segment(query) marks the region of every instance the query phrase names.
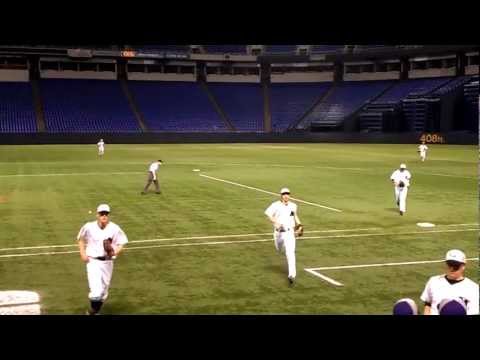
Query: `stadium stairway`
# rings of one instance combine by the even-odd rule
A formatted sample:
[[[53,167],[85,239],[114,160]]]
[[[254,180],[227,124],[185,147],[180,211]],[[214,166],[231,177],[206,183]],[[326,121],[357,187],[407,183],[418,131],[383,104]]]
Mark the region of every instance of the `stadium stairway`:
[[[142,131],[143,132],[144,132],[148,131],[148,127],[147,127],[142,114],[135,100],[133,95],[130,90],[126,79],[121,79],[120,82],[121,88],[126,97],[130,107]]]
[[[272,130],[272,121],[270,105],[270,92],[269,85],[267,81],[262,81],[263,98],[264,102],[264,131],[270,133]]]
[[[294,129],[300,129],[304,130],[309,128],[310,124],[308,121],[308,117],[314,110],[318,105],[322,103],[323,100],[329,97],[331,93],[335,90],[336,86],[333,82],[332,85],[329,90],[323,93],[312,105],[302,116],[289,127],[289,130]]]
[[[464,84],[464,90],[465,120],[468,130],[473,131],[478,131],[479,103],[479,77],[475,75],[468,83]]]
[[[394,104],[386,103],[375,103],[375,101],[383,96],[389,90],[397,84],[394,82],[379,94],[356,112],[356,118],[357,116],[359,121],[360,130],[367,131],[380,131],[389,130],[388,121],[395,113],[397,109],[395,108]]]
[[[433,131],[436,126],[434,123],[435,121],[435,108],[434,104],[438,102],[439,98],[431,98],[429,95],[452,82],[455,81],[455,78],[451,78],[435,87],[424,92],[409,94],[406,98],[402,100],[402,111],[407,124],[407,128],[412,131],[420,132],[423,131]]]
[[[200,87],[204,90],[213,106],[227,127],[230,131],[235,132],[236,128],[235,127],[221,107],[213,94],[208,87],[207,83],[203,80],[198,80]]]
[[[43,105],[41,97],[40,87],[38,81],[39,80],[31,80],[32,91],[33,101],[36,119],[37,127],[37,131],[40,132],[45,132],[46,129],[44,113],[43,109]]]

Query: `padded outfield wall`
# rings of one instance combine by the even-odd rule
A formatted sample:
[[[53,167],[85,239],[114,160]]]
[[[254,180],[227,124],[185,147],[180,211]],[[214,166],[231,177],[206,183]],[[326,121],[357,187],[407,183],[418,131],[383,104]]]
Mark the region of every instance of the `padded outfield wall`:
[[[139,133],[110,134],[106,133],[70,134],[62,134],[58,133],[52,134],[44,133],[22,134],[0,134],[0,145],[29,144],[96,144],[101,137],[106,143],[129,144],[127,143],[142,144],[169,143],[289,143],[315,142],[322,143],[394,143],[417,144],[423,139],[428,143],[445,144],[478,145],[479,141],[479,134],[467,132],[431,133],[412,132],[406,133],[379,133],[337,132],[319,133],[303,132],[299,131],[279,134],[257,133]]]

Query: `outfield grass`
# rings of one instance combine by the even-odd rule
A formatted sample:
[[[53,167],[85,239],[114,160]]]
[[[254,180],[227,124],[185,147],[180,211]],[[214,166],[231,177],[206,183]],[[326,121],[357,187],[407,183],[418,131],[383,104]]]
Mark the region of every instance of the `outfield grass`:
[[[426,163],[419,162],[415,145],[308,144],[107,145],[104,158],[98,158],[95,145],[47,146],[0,146],[0,290],[33,290],[41,294],[43,314],[83,314],[88,304],[85,268],[77,253],[15,257],[11,255],[74,251],[76,247],[66,247],[5,250],[10,248],[55,245],[74,245],[77,232],[86,221],[93,220],[98,203],[108,202],[112,209],[111,219],[124,229],[131,242],[116,263],[109,298],[103,309],[103,314],[389,314],[395,301],[402,297],[411,297],[417,301],[429,276],[443,272],[442,263],[357,269],[325,270],[323,274],[343,283],[344,287],[336,287],[306,272],[304,268],[442,259],[448,249],[460,248],[470,257],[478,257],[478,149],[473,146],[431,145]],[[299,203],[299,215],[306,228],[305,237],[297,241],[297,286],[287,287],[285,258],[274,251],[270,223],[262,212],[277,196],[205,178],[200,173],[276,193],[284,186],[290,187],[293,197],[337,209],[341,212]],[[388,177],[404,161],[413,175],[405,216],[399,216],[394,203],[393,189]],[[149,163],[159,158],[165,161],[159,172],[162,194],[141,196]],[[136,243],[142,239],[261,234],[241,237],[178,239]],[[467,276],[478,282],[478,260],[468,263]],[[433,230],[417,227],[416,222],[430,222],[437,225]]]

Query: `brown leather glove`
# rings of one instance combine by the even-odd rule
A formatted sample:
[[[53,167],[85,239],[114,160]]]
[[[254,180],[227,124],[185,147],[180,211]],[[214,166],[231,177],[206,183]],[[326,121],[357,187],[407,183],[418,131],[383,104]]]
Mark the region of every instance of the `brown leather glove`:
[[[104,240],[103,244],[106,255],[106,257],[111,258],[115,255],[115,251],[112,244],[112,238],[109,238]]]

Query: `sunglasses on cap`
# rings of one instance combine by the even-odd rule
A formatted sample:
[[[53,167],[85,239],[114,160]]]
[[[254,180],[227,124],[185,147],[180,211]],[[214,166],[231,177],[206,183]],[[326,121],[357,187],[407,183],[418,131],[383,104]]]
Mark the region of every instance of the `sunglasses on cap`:
[[[98,213],[100,216],[108,216],[109,214],[110,213],[106,211],[102,211]]]

